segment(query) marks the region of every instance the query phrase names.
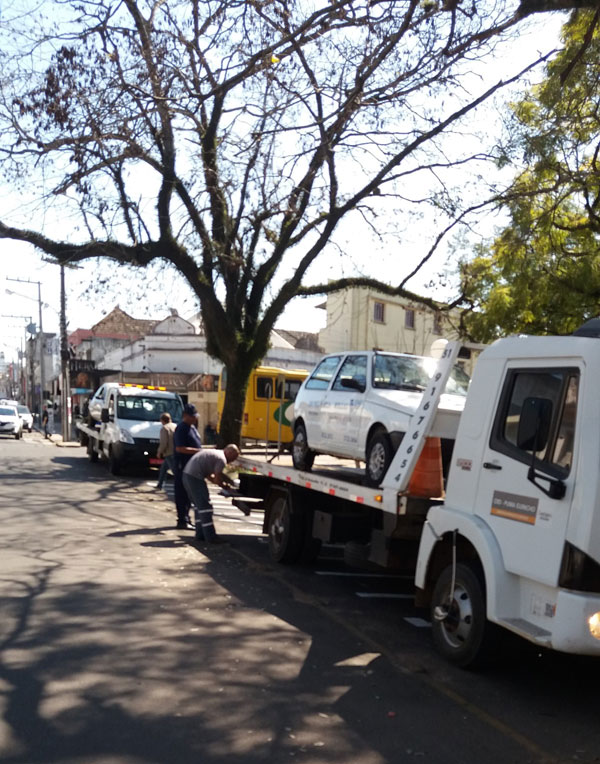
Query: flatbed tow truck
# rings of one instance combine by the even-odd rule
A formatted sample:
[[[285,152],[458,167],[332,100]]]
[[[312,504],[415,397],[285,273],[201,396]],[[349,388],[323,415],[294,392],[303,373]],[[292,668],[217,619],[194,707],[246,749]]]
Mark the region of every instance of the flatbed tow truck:
[[[410,571],[414,578],[416,604],[430,609],[433,640],[438,650],[453,663],[465,667],[484,662],[495,649],[501,627],[542,647],[572,653],[600,656],[600,397],[597,393],[600,376],[600,321],[591,321],[570,337],[514,337],[497,341],[480,355],[451,451],[443,460],[435,439],[429,438],[438,402],[461,345],[449,342],[379,488],[365,487],[353,463],[318,456],[311,472],[295,470],[288,456],[240,457],[240,490],[234,502],[240,509],[263,508],[270,556],[279,563],[309,562],[317,557],[322,542],[344,544],[346,562]]]

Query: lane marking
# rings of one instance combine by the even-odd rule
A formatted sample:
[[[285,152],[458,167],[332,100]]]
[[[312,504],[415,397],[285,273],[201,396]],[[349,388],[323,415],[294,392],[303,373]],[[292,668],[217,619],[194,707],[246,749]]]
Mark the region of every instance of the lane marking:
[[[381,593],[373,592],[355,592],[355,595],[362,598],[377,599],[410,599],[410,600],[414,599],[414,595],[412,594],[386,593],[382,592]]]
[[[318,570],[313,572],[317,575],[337,577],[351,577],[374,578],[397,579],[408,580],[412,580],[413,577],[408,575],[390,575],[383,573],[367,573],[359,572],[337,571],[324,571]]]
[[[431,628],[431,624],[430,622],[418,617],[404,617],[404,621],[415,627],[420,628]]]

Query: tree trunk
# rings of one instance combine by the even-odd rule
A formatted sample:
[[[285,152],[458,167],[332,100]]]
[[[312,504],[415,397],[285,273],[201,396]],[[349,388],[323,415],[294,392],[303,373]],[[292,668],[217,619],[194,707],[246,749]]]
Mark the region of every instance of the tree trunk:
[[[219,445],[223,446],[233,442],[240,446],[242,421],[247,387],[250,375],[254,365],[250,362],[245,362],[241,359],[237,359],[236,363],[231,366],[226,366],[227,380],[224,405],[220,420],[218,438]]]

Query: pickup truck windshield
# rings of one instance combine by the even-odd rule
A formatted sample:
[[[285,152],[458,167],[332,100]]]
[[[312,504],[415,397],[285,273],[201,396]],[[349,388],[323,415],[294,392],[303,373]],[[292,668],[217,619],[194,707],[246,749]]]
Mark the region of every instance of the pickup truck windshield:
[[[417,357],[407,357],[376,354],[373,370],[373,387],[381,389],[406,390],[423,391],[426,386],[436,367],[436,359]],[[445,388],[445,393],[466,396],[470,379],[466,373],[459,367],[455,365]]]
[[[182,406],[181,402],[178,398],[130,396],[119,395],[117,399],[117,418],[139,421],[160,421],[160,416],[164,413],[169,413],[174,422],[180,422],[182,414]]]

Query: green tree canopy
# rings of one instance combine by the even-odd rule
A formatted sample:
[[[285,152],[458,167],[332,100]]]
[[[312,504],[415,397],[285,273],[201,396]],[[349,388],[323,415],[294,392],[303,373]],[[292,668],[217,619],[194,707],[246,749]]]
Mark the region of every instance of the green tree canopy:
[[[487,341],[507,333],[569,333],[588,318],[600,312],[600,97],[600,40],[599,11],[575,13],[563,29],[564,49],[548,64],[543,81],[514,106],[513,141],[508,153],[519,154],[528,166],[517,177],[508,192],[501,196],[500,203],[509,213],[510,223],[489,246],[480,247],[474,259],[461,263],[462,294],[469,309],[464,320],[467,333],[476,340]]]

